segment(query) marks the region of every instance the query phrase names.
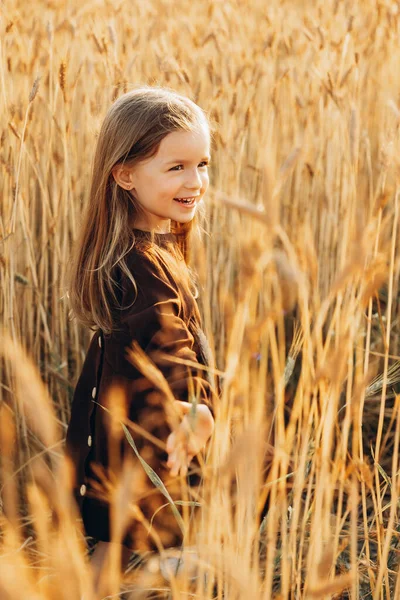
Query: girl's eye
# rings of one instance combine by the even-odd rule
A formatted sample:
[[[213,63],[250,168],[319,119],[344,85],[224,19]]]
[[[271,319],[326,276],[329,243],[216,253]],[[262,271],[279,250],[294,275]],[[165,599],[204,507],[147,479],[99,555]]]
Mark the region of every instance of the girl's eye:
[[[198,164],[204,166],[209,166],[210,163],[206,161],[202,161],[202,162]],[[176,166],[171,168],[170,170],[178,170],[178,167],[183,167],[183,165],[176,165]]]

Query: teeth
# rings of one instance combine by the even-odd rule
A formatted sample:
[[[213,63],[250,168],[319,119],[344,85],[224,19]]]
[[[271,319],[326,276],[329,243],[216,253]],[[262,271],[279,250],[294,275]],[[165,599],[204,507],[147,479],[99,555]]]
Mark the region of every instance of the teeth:
[[[194,202],[195,200],[195,198],[193,197],[188,199],[180,198],[176,198],[176,200],[182,202],[180,203],[190,204]]]

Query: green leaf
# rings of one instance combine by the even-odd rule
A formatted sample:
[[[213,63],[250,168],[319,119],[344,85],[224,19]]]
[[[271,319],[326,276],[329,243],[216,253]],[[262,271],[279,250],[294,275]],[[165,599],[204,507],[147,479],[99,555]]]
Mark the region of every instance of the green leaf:
[[[202,505],[201,503],[194,501],[181,501],[177,500],[179,501],[175,501],[175,504],[185,506],[183,505],[192,506],[196,506],[201,507]],[[168,502],[158,508],[153,514],[151,518],[150,522],[151,526],[154,518],[159,511],[165,507],[168,506]]]
[[[391,482],[388,476],[384,470],[379,463],[376,463],[378,470],[381,475],[390,488],[392,487],[391,484]]]
[[[124,432],[129,444],[130,444],[141,463],[146,473],[151,481],[160,491],[167,499],[175,516],[183,534],[185,534],[185,526],[182,518],[173,500],[165,486],[160,478],[150,466],[146,462],[140,455],[138,451],[135,443],[129,431],[125,425],[121,422]]]

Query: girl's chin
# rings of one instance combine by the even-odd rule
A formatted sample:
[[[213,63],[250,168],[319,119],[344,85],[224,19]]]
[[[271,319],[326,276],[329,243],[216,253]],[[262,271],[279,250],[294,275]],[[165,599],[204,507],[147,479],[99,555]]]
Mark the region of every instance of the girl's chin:
[[[196,205],[192,206],[194,207],[189,207],[176,210],[174,213],[173,219],[179,222],[181,221],[184,222],[193,218],[196,212]]]

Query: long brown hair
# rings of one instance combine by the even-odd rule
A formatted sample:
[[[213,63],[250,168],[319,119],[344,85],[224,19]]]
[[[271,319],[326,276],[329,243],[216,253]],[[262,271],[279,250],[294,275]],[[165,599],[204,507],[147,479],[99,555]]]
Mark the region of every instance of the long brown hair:
[[[117,99],[107,111],[98,136],[93,163],[89,196],[79,236],[74,246],[67,274],[67,288],[72,312],[79,322],[92,329],[99,328],[106,334],[118,328],[117,310],[118,306],[116,268],[130,280],[136,291],[135,280],[124,258],[136,243],[133,228],[138,217],[143,215],[142,207],[129,192],[118,185],[112,174],[113,167],[121,162],[130,166],[155,155],[163,138],[171,132],[179,130],[191,131],[200,125],[206,125],[212,139],[213,127],[207,113],[190,99],[166,87],[154,86],[142,86],[126,93]],[[164,257],[170,267],[176,267],[174,274],[185,292],[194,284],[194,275],[188,264],[190,255],[190,239],[192,232],[200,232],[199,221],[204,214],[200,203],[197,210],[201,212],[189,222],[182,224],[171,220],[171,232],[176,235],[177,243],[173,253]]]

